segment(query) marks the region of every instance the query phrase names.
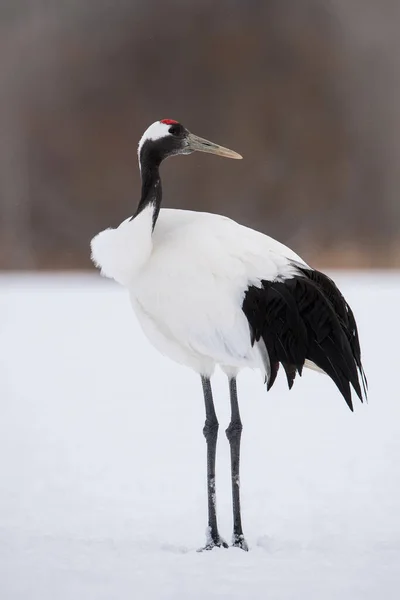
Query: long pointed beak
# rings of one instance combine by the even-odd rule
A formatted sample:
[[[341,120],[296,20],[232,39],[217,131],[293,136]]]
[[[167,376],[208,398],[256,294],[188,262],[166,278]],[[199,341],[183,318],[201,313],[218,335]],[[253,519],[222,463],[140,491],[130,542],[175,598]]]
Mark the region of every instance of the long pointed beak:
[[[191,133],[187,137],[188,144],[187,148],[193,151],[197,151],[215,154],[224,157],[234,159],[242,159],[242,156],[234,151],[229,149],[197,136]]]

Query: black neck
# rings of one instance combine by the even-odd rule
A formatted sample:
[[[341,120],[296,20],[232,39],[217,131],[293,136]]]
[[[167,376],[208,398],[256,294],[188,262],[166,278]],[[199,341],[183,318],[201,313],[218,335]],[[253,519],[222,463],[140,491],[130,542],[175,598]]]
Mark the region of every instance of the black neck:
[[[159,161],[143,161],[141,156],[140,164],[141,162],[141,172],[142,186],[141,197],[135,216],[136,216],[151,204],[153,207],[153,216],[152,229],[154,229],[159,214],[162,198],[162,191],[161,180],[159,172]]]

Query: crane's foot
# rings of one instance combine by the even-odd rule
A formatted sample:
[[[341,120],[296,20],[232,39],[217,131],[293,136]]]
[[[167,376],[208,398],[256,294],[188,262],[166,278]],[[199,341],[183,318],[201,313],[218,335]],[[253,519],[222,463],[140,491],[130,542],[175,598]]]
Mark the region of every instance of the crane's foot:
[[[232,542],[232,546],[240,548],[245,551],[249,551],[249,547],[246,540],[245,539],[243,534],[237,535],[239,534],[234,534],[233,537]]]
[[[218,538],[220,539],[216,541],[211,540],[210,542],[207,542],[205,546],[197,550],[197,552],[199,552],[208,551],[213,549],[216,547],[221,548],[219,547],[227,548],[229,547],[225,540],[222,539],[222,538]]]
[[[206,545],[198,550],[198,552],[206,551],[211,550],[216,547],[221,548],[219,547],[227,548],[229,547],[226,541],[217,533],[212,534],[209,528],[208,527],[207,534],[207,538]]]

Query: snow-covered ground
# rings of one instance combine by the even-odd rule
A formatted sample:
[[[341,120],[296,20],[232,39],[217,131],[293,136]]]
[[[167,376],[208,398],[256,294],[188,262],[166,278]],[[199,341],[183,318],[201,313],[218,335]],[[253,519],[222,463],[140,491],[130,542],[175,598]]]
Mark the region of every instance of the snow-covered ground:
[[[336,274],[336,279],[357,314],[370,390],[369,405],[356,402],[353,415],[329,379],[308,370],[289,394],[283,374],[268,395],[258,373],[243,372],[238,381],[243,424],[242,497],[245,534],[252,550],[248,553],[233,548],[197,553],[205,538],[206,514],[204,411],[199,377],[157,354],[145,340],[134,319],[125,291],[95,275],[22,276],[2,275],[0,283],[0,600],[186,600],[202,599],[334,600],[396,600],[400,597],[400,395],[398,382],[400,325],[400,274]],[[232,527],[228,444],[223,431],[229,421],[228,389],[222,373],[214,377],[215,400],[221,426],[218,448],[217,494],[221,534],[230,539]]]

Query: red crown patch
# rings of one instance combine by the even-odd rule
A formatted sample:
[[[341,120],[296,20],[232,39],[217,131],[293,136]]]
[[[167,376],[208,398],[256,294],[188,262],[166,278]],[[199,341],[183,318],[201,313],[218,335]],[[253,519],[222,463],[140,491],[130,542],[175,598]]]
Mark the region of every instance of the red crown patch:
[[[164,119],[160,121],[161,123],[169,125],[177,124],[179,123],[175,120],[169,119]]]

